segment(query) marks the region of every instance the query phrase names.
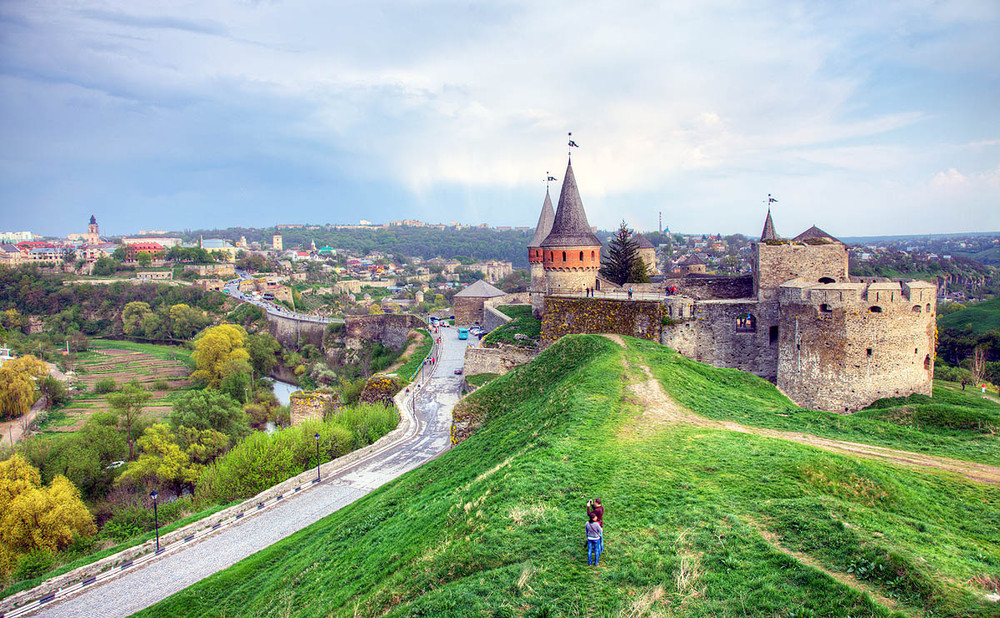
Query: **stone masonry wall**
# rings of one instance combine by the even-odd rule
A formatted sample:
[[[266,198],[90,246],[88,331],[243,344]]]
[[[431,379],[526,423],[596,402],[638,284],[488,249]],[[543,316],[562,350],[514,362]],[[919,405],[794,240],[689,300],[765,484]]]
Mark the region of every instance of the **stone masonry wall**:
[[[382,314],[384,315],[350,316],[346,317],[346,344],[349,349],[359,349],[362,340],[377,341],[384,346],[399,350],[404,348],[407,343],[407,337],[410,330],[424,326],[423,321],[414,316],[406,314]]]
[[[753,276],[728,277],[724,276],[686,276],[684,277],[669,277],[657,286],[662,290],[664,286],[677,288],[677,293],[699,300],[752,298],[753,294]]]
[[[292,426],[297,426],[308,420],[323,420],[324,407],[328,404],[340,401],[333,392],[318,391],[304,392],[294,392],[290,397],[290,419]]]
[[[661,341],[663,311],[660,303],[653,301],[633,301],[598,298],[571,298],[549,296],[545,298],[545,309],[542,321],[542,341],[548,345],[565,335],[583,333],[613,333],[656,341]]]
[[[789,280],[799,278],[817,283],[822,278],[829,278],[837,282],[848,282],[848,256],[846,246],[839,243],[809,245],[800,243],[770,244],[762,242],[754,244],[755,257],[752,261],[755,288],[753,294],[759,301],[770,301],[777,298],[779,286]]]
[[[933,289],[897,285],[889,290],[885,284],[873,284],[869,289],[852,291],[848,289],[814,290],[782,289],[782,303],[777,384],[789,397],[801,406],[837,412],[848,412],[863,408],[880,398],[908,395],[912,393],[931,394],[933,374],[936,308]]]
[[[475,297],[455,297],[453,300],[453,309],[455,317],[455,325],[468,326],[482,321],[483,315],[484,299]]]
[[[323,340],[326,324],[296,319],[286,315],[278,315],[271,313],[267,313],[270,333],[284,346],[294,348],[300,348],[308,343],[322,349],[323,345]]]
[[[595,286],[598,272],[596,268],[594,269],[564,270],[550,270],[546,271],[547,281],[547,293],[551,295],[556,294],[576,294],[583,295],[586,288]]]
[[[497,309],[491,306],[485,306],[483,315],[482,326],[485,330],[490,331],[512,320],[513,319],[504,314]]]
[[[466,375],[475,375],[485,373],[503,374],[518,366],[529,362],[537,356],[538,352],[534,350],[528,350],[511,346],[505,346],[498,348],[492,348],[470,347],[466,349],[464,370]]]

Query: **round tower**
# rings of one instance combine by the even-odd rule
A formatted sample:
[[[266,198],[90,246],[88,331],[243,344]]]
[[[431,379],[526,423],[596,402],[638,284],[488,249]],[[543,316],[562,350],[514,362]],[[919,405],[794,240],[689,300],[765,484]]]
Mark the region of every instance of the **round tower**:
[[[550,233],[553,225],[554,212],[548,188],[546,186],[546,194],[543,205],[534,234],[527,247],[530,271],[530,286],[529,291],[533,312],[538,318],[543,308],[543,298],[547,291],[547,286],[542,254],[541,243]]]
[[[595,286],[600,266],[601,241],[591,231],[578,190],[570,160],[567,167],[559,200],[550,233],[540,244],[548,294],[583,294],[586,289]]]

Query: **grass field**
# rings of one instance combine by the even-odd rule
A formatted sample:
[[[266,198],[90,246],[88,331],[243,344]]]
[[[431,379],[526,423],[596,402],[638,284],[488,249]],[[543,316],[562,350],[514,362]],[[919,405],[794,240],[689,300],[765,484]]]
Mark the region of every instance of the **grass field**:
[[[498,307],[499,311],[513,319],[509,322],[491,331],[482,341],[483,347],[495,347],[499,344],[516,345],[528,347],[534,347],[541,335],[541,321],[532,315],[531,305],[509,305]],[[522,335],[528,339],[517,339],[518,334]]]
[[[980,441],[981,428],[1000,419],[998,406],[943,388],[933,402],[908,403],[862,412],[857,421],[797,409],[769,383],[735,372],[699,365],[655,344],[626,339],[623,345],[601,336],[572,336],[561,339],[531,363],[490,382],[461,403],[457,415],[480,419],[479,432],[447,453],[304,530],[149,609],[142,615],[535,616],[996,616],[1000,607],[986,598],[1000,587],[1000,487],[946,472],[833,453],[767,427],[788,428],[904,448],[925,446],[936,456],[972,452],[962,443]],[[595,495],[604,499],[606,548],[599,567],[588,567],[583,544],[584,503]],[[934,404],[964,411],[966,421],[955,427],[913,420]]]
[[[965,309],[946,315],[938,320],[938,328],[946,329],[962,330],[966,328],[970,329],[972,333],[979,335],[995,330],[1000,329],[1000,297],[974,304]]]
[[[430,334],[423,330],[415,330],[413,337],[408,344],[409,351],[405,353],[395,367],[390,369],[387,373],[396,373],[399,379],[401,386],[407,384],[432,348],[433,342]]]

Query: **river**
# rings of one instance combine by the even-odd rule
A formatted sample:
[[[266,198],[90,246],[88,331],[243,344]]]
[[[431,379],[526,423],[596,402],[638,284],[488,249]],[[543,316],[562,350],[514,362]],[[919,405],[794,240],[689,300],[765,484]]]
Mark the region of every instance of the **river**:
[[[286,406],[290,405],[290,396],[292,393],[302,389],[297,385],[278,380],[274,380],[273,389],[275,395],[281,405]]]

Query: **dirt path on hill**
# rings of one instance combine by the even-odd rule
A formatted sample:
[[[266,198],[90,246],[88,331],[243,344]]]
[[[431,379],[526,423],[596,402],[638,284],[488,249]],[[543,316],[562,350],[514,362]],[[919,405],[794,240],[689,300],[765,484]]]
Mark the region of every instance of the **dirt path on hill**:
[[[639,365],[648,377],[648,380],[630,384],[629,389],[644,409],[637,421],[639,428],[670,424],[688,424],[709,428],[763,436],[797,442],[839,454],[865,458],[887,460],[907,467],[936,469],[955,473],[977,482],[1000,484],[1000,467],[939,457],[865,444],[826,438],[804,433],[748,426],[733,422],[712,420],[698,415],[677,403],[665,392],[648,367]]]
[[[423,342],[423,338],[416,337],[411,341],[410,341],[405,349],[401,354],[398,360],[385,370],[385,373],[395,373],[404,365],[409,361],[411,356],[415,350],[417,346]],[[425,336],[430,336],[425,333]]]

